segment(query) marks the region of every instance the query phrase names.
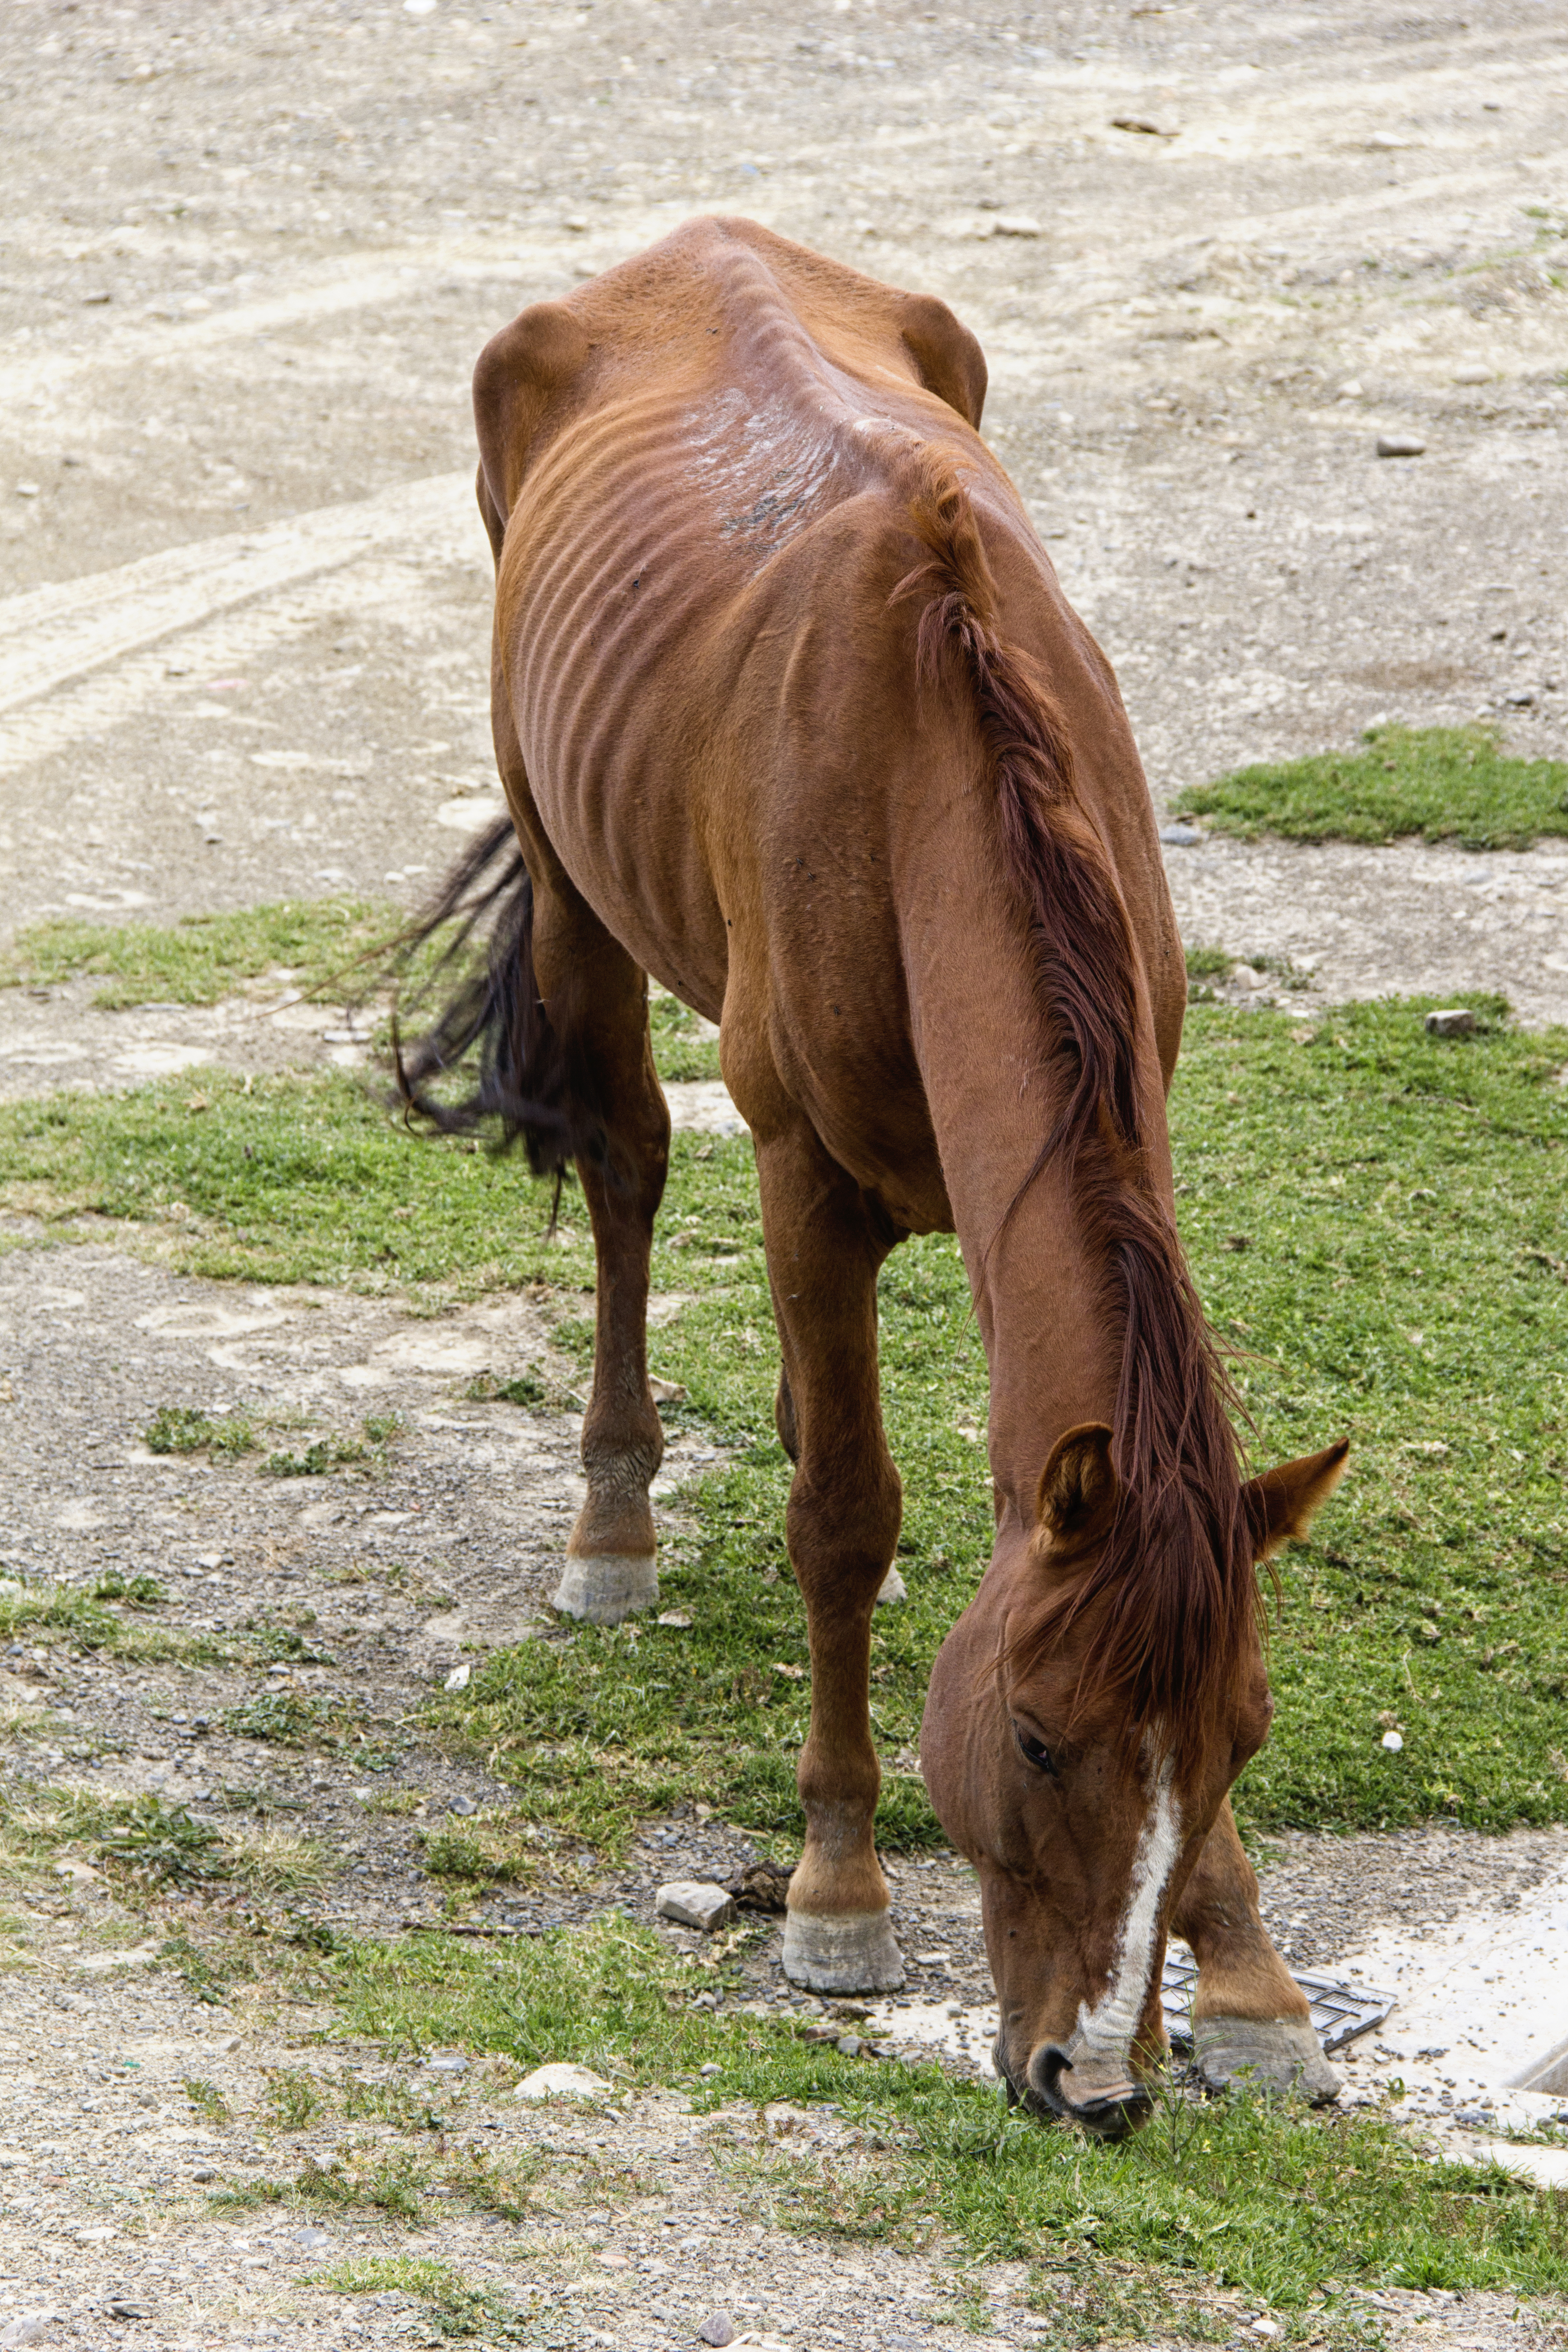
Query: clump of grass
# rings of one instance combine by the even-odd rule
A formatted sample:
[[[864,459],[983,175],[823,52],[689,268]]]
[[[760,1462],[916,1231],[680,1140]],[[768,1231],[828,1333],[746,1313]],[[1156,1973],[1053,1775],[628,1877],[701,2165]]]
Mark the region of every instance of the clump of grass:
[[[211,2124],[221,2125],[230,2121],[230,2110],[222,2095],[212,2083],[205,2078],[185,2078],[182,2086],[192,2106]]]
[[[300,1896],[321,1892],[337,1876],[339,1865],[318,1840],[269,1826],[252,1832],[231,1833],[225,1841],[230,1873],[237,1881],[258,1895]]]
[[[425,1832],[422,1842],[424,1866],[431,1876],[485,1884],[531,1884],[546,1874],[554,1880],[575,1874],[562,1862],[560,1835],[515,1815],[508,1821],[445,1822]]]
[[[138,1606],[156,1606],[167,1602],[167,1591],[160,1581],[149,1573],[138,1572],[128,1578],[116,1569],[101,1572],[90,1588],[91,1598],[101,1601],[127,1600]]]
[[[493,2287],[468,2284],[450,2264],[427,2257],[361,2256],[346,2260],[316,2275],[313,2283],[345,2294],[403,2293],[424,2303],[426,2317],[437,2336],[450,2339],[483,2335],[521,2338],[519,2316]]]
[[[225,913],[191,915],[171,928],[139,924],[97,925],[73,919],[58,919],[25,929],[0,960],[0,986],[50,986],[84,974],[105,978],[93,1003],[113,1009],[152,1002],[188,1004],[213,1004],[249,980],[265,973],[279,973],[279,985],[311,992],[396,928],[396,911],[371,901],[342,898],[306,901],[285,901]],[[349,988],[363,995],[364,986],[350,971],[344,977]]]
[[[268,1690],[226,1710],[222,1719],[226,1729],[236,1736],[294,1748],[323,1744],[324,1732],[335,1711],[331,1702],[317,1694]]]
[[[197,1408],[165,1406],[158,1409],[142,1435],[150,1452],[159,1455],[182,1454],[205,1451],[222,1459],[235,1459],[252,1449],[257,1442],[249,1421],[243,1414],[214,1418]]]
[[[416,2163],[410,2153],[397,2149],[387,2155],[365,2154],[363,2158],[321,2164],[309,2158],[291,2181],[262,2177],[219,2192],[209,2200],[216,2210],[274,2204],[373,2210],[406,2223],[416,2223],[422,2217],[421,2194],[429,2182],[428,2168]]]
[[[68,1850],[79,1852],[111,1877],[141,1888],[194,1885],[226,1877],[229,1862],[216,1829],[194,1820],[184,1806],[167,1804],[154,1794],[113,1799],[86,1790],[60,1790],[24,1801],[7,1801],[0,1810],[0,1822],[14,1864],[40,1863]]]
[[[270,2068],[266,2071],[266,2085],[262,2099],[269,2119],[279,2129],[297,2132],[308,2129],[326,2111],[327,2100],[315,2078],[301,2069]]]
[[[1195,944],[1185,948],[1185,968],[1189,981],[1198,982],[1226,978],[1237,960],[1226,950],[1214,945]]]
[[[700,1017],[662,988],[651,984],[649,991],[649,1025],[655,1054],[662,1076],[672,1082],[717,1079],[721,1076],[717,1039],[703,1035]]]
[[[277,1477],[320,1476],[365,1458],[366,1450],[363,1443],[333,1437],[316,1440],[298,1454],[278,1452],[268,1456],[261,1466],[266,1475]]]
[[[1503,755],[1494,728],[1421,729],[1387,725],[1366,730],[1361,752],[1323,754],[1290,762],[1255,765],[1180,793],[1173,805],[1184,814],[1205,817],[1212,830],[1248,839],[1266,832],[1293,839],[1383,843],[1413,834],[1479,850],[1527,847],[1540,836],[1568,834],[1568,765],[1550,760],[1525,761]]]

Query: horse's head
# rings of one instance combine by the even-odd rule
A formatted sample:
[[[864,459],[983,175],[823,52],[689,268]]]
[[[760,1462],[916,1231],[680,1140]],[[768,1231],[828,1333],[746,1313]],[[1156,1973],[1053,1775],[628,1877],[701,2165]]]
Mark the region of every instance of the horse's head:
[[[1113,1551],[1121,1501],[1109,1429],[1096,1423],[1068,1432],[1055,1445],[1039,1483],[1037,1523],[1029,1540],[1000,1554],[980,1598],[950,1636],[933,1673],[922,1736],[922,1766],[938,1816],[978,1869],[987,1948],[1001,2007],[996,2061],[1014,2098],[1114,2139],[1138,2126],[1152,2105],[1147,2083],[1166,2053],[1159,1984],[1169,1914],[1235,1777],[1263,1742],[1273,1710],[1254,1601],[1253,1565],[1304,1529],[1342,1474],[1345,1445],[1267,1473],[1240,1494],[1251,1548],[1247,1607],[1231,1612],[1221,1661],[1181,1622],[1150,1622],[1148,1641],[1181,1671],[1184,1654],[1196,1703],[1185,1715],[1151,1714],[1123,1674],[1104,1670],[1129,1644],[1121,1585],[1099,1573]],[[1135,1574],[1167,1619],[1184,1607],[1180,1583]],[[1220,1625],[1211,1606],[1192,1596],[1193,1620]]]

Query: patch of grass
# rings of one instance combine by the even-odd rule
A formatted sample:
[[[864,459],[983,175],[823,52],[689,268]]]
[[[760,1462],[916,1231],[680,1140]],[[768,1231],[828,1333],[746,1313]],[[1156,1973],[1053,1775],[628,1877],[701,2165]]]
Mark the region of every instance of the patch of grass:
[[[221,2125],[230,2120],[230,2111],[222,2095],[211,2082],[204,2078],[185,2078],[182,2086],[189,2102],[198,2114],[214,2125]]]
[[[141,1889],[196,1885],[227,1877],[230,1864],[217,1830],[192,1819],[187,1810],[150,1793],[115,1799],[83,1790],[60,1790],[25,1799],[9,1798],[0,1809],[0,1829],[13,1866],[41,1863],[67,1850],[77,1852],[112,1878]]]
[[[269,2119],[279,2130],[300,2131],[307,2129],[326,2111],[327,2102],[321,2086],[311,2075],[300,2069],[274,2068],[267,2069],[263,2103]]]
[[[1029,2262],[1037,2291],[1058,2300],[1131,2266],[1125,2290],[1162,2278],[1195,2289],[1215,2281],[1299,2315],[1353,2284],[1547,2292],[1568,2285],[1568,2213],[1562,2200],[1495,2168],[1427,2163],[1377,2111],[1321,2119],[1288,2103],[1255,2098],[1200,2103],[1171,2094],[1146,2131],[1120,2149],[1008,2114],[994,2090],[929,2066],[873,2063],[802,2040],[793,2023],[695,2010],[689,1996],[714,1973],[675,1957],[655,1934],[614,1916],[484,1953],[459,1939],[430,1937],[342,1948],[329,1964],[348,2027],[399,2049],[454,2046],[503,2053],[530,2068],[549,2056],[651,2084],[696,2079],[700,2065],[715,2066],[696,2095],[711,2105],[784,2103],[836,2129],[822,2147],[803,2134],[791,2155],[759,2113],[754,2135],[733,2141],[734,2161],[769,2189],[785,2222],[844,2238],[914,2246],[942,2237],[980,2259]]]
[[[1185,950],[1185,969],[1190,982],[1226,978],[1237,960],[1228,951],[1215,945],[1188,945]]]
[[[256,1831],[229,1833],[225,1842],[230,1874],[241,1884],[260,1895],[294,1896],[321,1893],[337,1876],[341,1865],[317,1840],[268,1825]]]
[[[649,1026],[656,1056],[662,1076],[672,1082],[715,1079],[721,1076],[718,1040],[703,1035],[701,1018],[657,984],[649,984]]]
[[[320,2164],[308,2158],[295,2179],[258,2178],[217,2193],[210,2201],[216,2210],[282,2204],[290,2206],[374,2210],[405,2223],[417,2223],[422,2217],[421,2195],[428,2184],[429,2171],[406,2151],[396,2149],[388,2154],[369,2151],[350,2159]]]
[[[317,1694],[269,1689],[226,1710],[222,1718],[225,1729],[237,1736],[293,1748],[323,1744],[329,1724],[334,1720],[337,1711],[332,1702]]]
[[[90,1597],[97,1601],[127,1600],[138,1606],[156,1606],[167,1603],[167,1591],[156,1578],[146,1572],[138,1572],[128,1578],[116,1569],[101,1572],[90,1588]]]
[[[277,1477],[320,1476],[340,1467],[365,1459],[365,1447],[357,1441],[329,1437],[314,1441],[299,1454],[276,1453],[268,1455],[261,1466],[266,1475]]]
[[[73,919],[56,919],[24,929],[0,961],[0,986],[51,986],[85,973],[106,979],[93,1003],[112,1009],[155,1002],[186,1004],[213,1004],[259,974],[274,975],[279,993],[286,988],[310,992],[397,928],[398,916],[389,906],[339,897],[319,900],[278,902],[227,913],[192,915],[171,928],[134,923],[99,925]],[[349,970],[342,982],[354,997],[364,994],[363,979]]]
[[[234,1459],[252,1449],[256,1442],[250,1421],[241,1414],[216,1419],[196,1408],[168,1406],[159,1408],[142,1435],[150,1452],[159,1455],[181,1454],[206,1451],[221,1458]]]
[[[1390,725],[1366,730],[1362,752],[1323,754],[1290,762],[1256,765],[1181,793],[1173,804],[1183,814],[1204,817],[1213,831],[1249,839],[1264,833],[1297,839],[1384,843],[1412,834],[1479,850],[1527,847],[1540,836],[1568,834],[1568,764],[1515,759],[1501,753],[1496,730],[1484,726],[1419,730]]]
[[[468,2284],[450,2264],[427,2257],[364,2256],[348,2259],[316,2275],[313,2283],[342,2294],[402,2293],[423,2302],[426,2318],[439,2336],[462,2339],[479,2335],[509,2340],[519,2333],[520,2316],[493,2287]]]

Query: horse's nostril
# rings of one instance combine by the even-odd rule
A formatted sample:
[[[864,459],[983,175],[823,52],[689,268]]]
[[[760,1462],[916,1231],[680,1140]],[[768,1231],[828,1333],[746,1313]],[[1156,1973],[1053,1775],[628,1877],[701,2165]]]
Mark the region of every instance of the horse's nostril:
[[[1064,2051],[1056,2045],[1045,2044],[1037,2049],[1030,2061],[1027,2071],[1030,2085],[1052,2110],[1059,2115],[1071,2112],[1070,2102],[1060,2088],[1060,2079],[1064,2072],[1070,2073],[1071,2069]]]
[[[1147,2092],[1136,2089],[1117,2098],[1091,2101],[1082,2107],[1069,2110],[1075,2120],[1094,2136],[1105,2141],[1118,2141],[1128,2137],[1142,2125],[1151,2110],[1152,2102]]]

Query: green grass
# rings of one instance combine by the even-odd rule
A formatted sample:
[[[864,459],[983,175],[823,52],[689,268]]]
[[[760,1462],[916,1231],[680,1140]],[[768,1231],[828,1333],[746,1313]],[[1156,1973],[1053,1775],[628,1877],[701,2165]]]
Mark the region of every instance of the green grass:
[[[1418,730],[1390,725],[1366,730],[1363,751],[1250,767],[1183,792],[1172,805],[1182,814],[1205,818],[1212,831],[1250,839],[1266,833],[1295,839],[1385,843],[1412,834],[1479,850],[1527,847],[1541,836],[1568,834],[1568,765],[1549,760],[1525,761],[1502,754],[1494,730],[1485,727]]]
[[[1309,1024],[1276,1013],[1194,1007],[1172,1104],[1180,1212],[1203,1292],[1234,1359],[1263,1462],[1352,1436],[1351,1475],[1307,1547],[1284,1562],[1285,1610],[1273,1646],[1276,1728],[1237,1791],[1249,1826],[1394,1826],[1439,1813],[1485,1828],[1568,1819],[1568,1552],[1562,1484],[1568,1457],[1568,1247],[1562,1239],[1568,1038],[1512,1032],[1491,1000],[1477,1000],[1482,1026],[1470,1040],[1427,1039],[1419,1001],[1342,1007]],[[566,1628],[494,1657],[434,1709],[451,1740],[491,1749],[521,1810],[604,1854],[618,1850],[636,1818],[696,1793],[745,1824],[787,1838],[797,1829],[794,1759],[806,1721],[804,1623],[782,1543],[787,1466],[771,1428],[776,1363],[749,1142],[677,1138],[653,1279],[689,1303],[653,1335],[653,1369],[689,1391],[665,1417],[721,1434],[733,1456],[694,1490],[695,1535],[666,1549],[663,1591],[692,1627]],[[179,1084],[0,1108],[0,1178],[35,1206],[144,1221],[166,1259],[187,1272],[452,1295],[542,1282],[565,1310],[554,1343],[586,1369],[592,1265],[580,1200],[567,1198],[567,1244],[546,1242],[547,1199],[510,1161],[406,1134],[338,1073],[303,1080],[204,1079],[211,1108],[192,1119]],[[939,1236],[898,1250],[881,1277],[883,1370],[890,1437],[907,1487],[900,1560],[910,1599],[877,1616],[872,1701],[886,1779],[880,1832],[894,1846],[937,1836],[911,1756],[931,1655],[973,1591],[990,1544],[982,1356],[955,1244]],[[1386,1717],[1404,1732],[1399,1756],[1380,1747]]]
[[[859,2127],[858,2145],[788,2158],[760,2116],[730,2141],[731,2168],[787,2224],[852,2241],[922,2245],[939,2240],[976,2258],[1027,2261],[1038,2301],[1102,2298],[1119,2271],[1197,2291],[1213,2280],[1308,2321],[1328,2294],[1359,2284],[1544,2292],[1568,2285],[1568,2214],[1563,2200],[1491,2168],[1426,2163],[1378,2112],[1321,2119],[1267,2098],[1197,2104],[1171,2095],[1145,2132],[1122,2148],[1100,2148],[1070,2131],[1009,2116],[993,2088],[925,2066],[848,2059],[780,2021],[695,2009],[692,1997],[722,1980],[722,1969],[680,1960],[653,1934],[611,1914],[587,1927],[487,1951],[439,1936],[341,1947],[319,1965],[348,2032],[407,2054],[454,2045],[506,2055],[527,2068],[552,2058],[577,2062],[621,2084],[685,2083],[702,2104],[817,2107]]]
[[[205,1451],[220,1458],[234,1459],[252,1449],[256,1442],[251,1423],[243,1414],[216,1419],[196,1408],[166,1406],[157,1409],[142,1435],[151,1453],[163,1456]]]
[[[94,1004],[114,1010],[152,1002],[200,1005],[214,1003],[260,974],[276,975],[279,986],[312,992],[395,929],[399,918],[391,907],[351,898],[275,903],[227,913],[193,915],[169,928],[132,923],[99,926],[74,919],[58,919],[24,929],[0,958],[0,986],[53,986],[80,975],[101,976],[106,983],[94,996]],[[364,982],[351,972],[344,981],[351,994],[363,993]]]

